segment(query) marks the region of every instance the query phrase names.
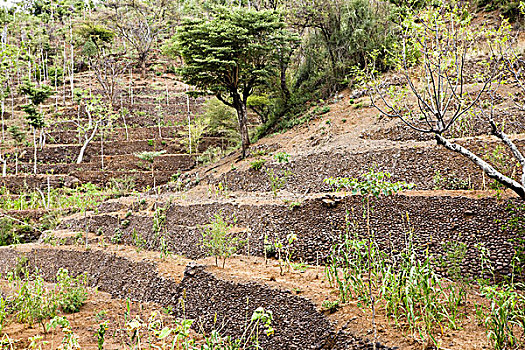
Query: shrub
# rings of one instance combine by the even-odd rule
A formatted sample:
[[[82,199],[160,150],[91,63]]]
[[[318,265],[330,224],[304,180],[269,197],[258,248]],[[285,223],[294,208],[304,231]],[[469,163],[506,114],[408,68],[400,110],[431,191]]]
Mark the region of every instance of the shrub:
[[[202,227],[202,246],[208,256],[214,256],[217,267],[218,265],[218,258],[223,258],[223,269],[227,258],[236,253],[239,248],[244,244],[244,241],[234,235],[231,231],[233,226],[227,223],[221,215],[215,214],[211,223]]]
[[[266,163],[266,159],[261,159],[263,158],[255,160],[250,163],[250,169],[256,170],[257,171],[261,169],[262,169],[263,165]]]
[[[278,192],[282,189],[288,180],[289,176],[293,174],[292,173],[291,171],[286,170],[275,172],[274,169],[267,169],[267,174],[269,178],[272,190],[274,197],[277,197]]]
[[[56,279],[58,286],[58,297],[59,305],[64,312],[69,313],[73,313],[78,312],[85,303],[88,295],[86,288],[86,284],[87,280],[85,275],[81,275],[75,278],[69,276],[68,270],[61,267],[57,273]]]
[[[209,130],[212,134],[219,135],[226,138],[228,142],[236,147],[240,144],[240,138],[238,130],[237,114],[235,110],[219,101],[217,98],[210,99],[204,104],[203,111],[204,118],[209,119]]]
[[[290,159],[290,154],[289,154],[285,152],[279,152],[273,155],[274,159],[279,163],[289,163]]]

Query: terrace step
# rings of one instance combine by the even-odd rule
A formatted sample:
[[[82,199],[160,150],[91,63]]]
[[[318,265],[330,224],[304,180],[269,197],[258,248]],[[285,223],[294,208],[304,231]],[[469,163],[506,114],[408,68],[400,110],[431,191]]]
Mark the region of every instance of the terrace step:
[[[298,239],[294,244],[294,257],[299,260],[314,263],[325,260],[330,253],[333,245],[344,237],[348,224],[352,225],[352,233],[362,237],[366,236],[366,223],[363,218],[363,197],[329,193],[316,193],[304,197],[300,196],[276,199],[270,194],[249,198],[218,198],[202,199],[182,197],[162,198],[144,197],[124,203],[114,200],[102,204],[98,215],[76,216],[63,219],[60,228],[69,230],[88,229],[110,239],[118,234],[124,243],[133,244],[137,234],[148,243],[148,249],[161,249],[160,237],[164,236],[170,250],[194,259],[205,255],[200,243],[203,231],[202,226],[211,222],[217,213],[234,226],[235,233],[248,242],[245,253],[260,256],[265,254],[265,241],[285,240],[290,233],[296,234]],[[476,194],[443,191],[440,195],[423,192],[408,192],[371,201],[373,209],[370,220],[376,229],[374,233],[376,242],[384,250],[405,248],[409,238],[422,257],[427,253],[439,256],[443,249],[443,245],[452,240],[465,243],[467,250],[462,268],[474,276],[479,276],[481,264],[476,244],[482,240],[490,251],[498,274],[503,277],[510,272],[513,249],[512,239],[519,238],[520,234],[517,230],[503,230],[501,223],[510,218],[507,206],[519,204],[519,199],[498,200],[494,198],[476,198]],[[158,224],[161,215],[163,224]]]
[[[114,297],[156,303],[171,308],[177,316],[199,320],[205,332],[211,331],[219,323],[225,335],[241,336],[245,325],[245,310],[254,310],[259,307],[271,310],[274,316],[273,326],[276,331],[272,337],[260,337],[261,345],[266,349],[370,349],[373,345],[342,329],[319,309],[323,298],[312,294],[296,295],[286,284],[265,282],[265,278],[249,278],[245,275],[239,277],[231,270],[221,270],[210,266],[210,260],[191,262],[182,258],[162,260],[155,254],[143,251],[140,255],[132,249],[108,245],[105,249],[90,245],[89,250],[73,246],[56,247],[30,244],[9,248],[0,248],[0,265],[3,273],[17,267],[23,255],[31,269],[37,268],[46,280],[52,282],[59,268],[67,268],[73,277],[86,272],[89,283],[100,290],[109,293]],[[264,260],[238,257],[236,263],[249,265],[264,264]],[[295,283],[301,282],[305,287],[304,275],[294,277]],[[379,349],[391,349],[381,344]]]

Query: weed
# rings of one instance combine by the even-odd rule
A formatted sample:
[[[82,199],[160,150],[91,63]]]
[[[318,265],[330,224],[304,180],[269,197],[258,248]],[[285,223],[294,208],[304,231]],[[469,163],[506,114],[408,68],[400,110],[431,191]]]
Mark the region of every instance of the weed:
[[[434,189],[437,190],[467,190],[472,189],[472,186],[470,180],[465,180],[460,178],[454,173],[452,173],[448,176],[441,175],[439,170],[435,172],[433,177]]]
[[[108,327],[108,321],[106,321],[104,322],[99,324],[99,328],[98,329],[95,333],[95,335],[97,338],[97,342],[98,350],[103,350],[104,346],[103,347],[105,340],[105,334]]]
[[[133,244],[136,246],[136,250],[139,252],[146,247],[147,242],[146,241],[134,228],[132,232],[132,236]]]
[[[496,350],[505,349],[518,349],[525,344],[523,336],[525,333],[525,296],[509,286],[500,287],[494,286],[486,286],[482,288],[482,294],[491,301],[491,306],[490,311],[485,316],[485,324],[488,330],[488,338]]]
[[[59,305],[64,312],[69,313],[73,313],[78,312],[85,303],[88,295],[86,288],[87,279],[85,275],[81,275],[75,278],[70,277],[67,269],[60,268],[56,276],[58,291],[57,290],[58,295]]]
[[[274,197],[278,197],[277,196],[279,192],[284,186],[287,182],[290,175],[292,175],[292,172],[288,170],[284,170],[277,173],[275,172],[273,168],[271,168],[266,170],[266,172],[270,181],[270,183]]]
[[[289,163],[290,159],[290,154],[289,154],[285,152],[279,152],[275,154],[274,154],[273,158],[279,163],[281,164],[284,163]]]
[[[467,250],[466,244],[461,242],[455,241],[449,241],[443,244],[442,250],[443,254],[439,258],[438,264],[443,268],[445,273],[451,278],[456,281],[462,281],[463,279],[461,272],[461,266],[465,258]]]
[[[296,208],[300,207],[302,204],[302,202],[298,201],[290,201],[288,204],[288,208],[293,211]]]
[[[116,229],[113,236],[111,238],[111,242],[114,244],[119,244],[123,241],[122,240],[123,233],[121,229]]]
[[[64,317],[54,316],[49,322],[46,326],[46,330],[48,331],[52,329],[54,330],[60,326],[64,335],[61,347],[62,349],[67,350],[79,349],[81,348],[78,342],[79,337],[72,331],[69,321]]]
[[[256,159],[250,163],[250,169],[257,171],[259,171],[263,166],[266,162],[266,159]]]
[[[297,234],[291,233],[286,236],[286,240],[277,240],[273,243],[279,263],[280,271],[280,275],[284,275],[284,269],[287,265],[289,271],[293,254],[293,244],[297,239]]]
[[[322,307],[326,309],[331,313],[333,313],[337,311],[339,309],[340,305],[340,301],[338,300],[333,301],[325,300],[324,300],[322,304]]]

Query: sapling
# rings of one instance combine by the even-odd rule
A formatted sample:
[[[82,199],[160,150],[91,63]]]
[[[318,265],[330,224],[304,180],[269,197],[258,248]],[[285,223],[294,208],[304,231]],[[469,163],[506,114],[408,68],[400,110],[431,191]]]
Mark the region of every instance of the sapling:
[[[98,350],[103,350],[104,346],[105,338],[105,334],[108,327],[108,321],[102,322],[104,323],[99,324],[99,329],[97,330],[95,334],[97,338],[97,342]]]
[[[20,92],[26,96],[29,101],[29,103],[22,106],[22,110],[26,113],[27,124],[33,128],[34,163],[34,173],[37,174],[37,143],[36,138],[37,130],[40,130],[44,128],[45,124],[44,116],[40,110],[40,105],[46,101],[53,93],[51,86],[43,85],[37,87],[29,81],[26,81],[19,89]]]
[[[277,251],[277,255],[279,263],[280,271],[280,276],[284,275],[284,266],[288,266],[288,271],[290,270],[292,257],[293,253],[292,247],[293,243],[297,240],[297,236],[295,233],[291,233],[286,236],[286,245],[281,240],[277,240],[273,245]]]
[[[154,170],[154,164],[155,158],[161,156],[167,152],[163,150],[161,151],[146,151],[139,153],[135,154],[135,156],[142,160],[149,162],[150,164],[152,174],[153,182],[153,186],[154,190],[156,188],[156,184]]]
[[[292,172],[288,170],[284,170],[276,173],[273,168],[271,168],[266,170],[266,172],[269,178],[272,190],[274,197],[277,197],[279,191],[283,188]]]
[[[238,237],[237,237],[232,233],[233,225],[226,222],[220,214],[214,214],[214,217],[210,224],[201,227],[202,231],[202,246],[208,255],[215,257],[216,266],[218,266],[218,258],[222,258],[223,262],[222,266],[225,267],[226,259],[236,253],[239,247],[245,243]]]

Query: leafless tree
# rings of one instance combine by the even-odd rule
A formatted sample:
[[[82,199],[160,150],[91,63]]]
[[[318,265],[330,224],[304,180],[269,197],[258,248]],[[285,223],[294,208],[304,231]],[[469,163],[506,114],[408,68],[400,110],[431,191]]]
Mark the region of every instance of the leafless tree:
[[[172,6],[174,2],[170,0],[145,0],[141,1],[133,0],[111,0],[106,3],[107,10],[106,15],[110,26],[113,30],[121,35],[133,48],[136,52],[142,73],[142,78],[145,78],[146,72],[146,62],[156,40],[163,34],[167,32],[171,29],[171,24],[174,17],[174,11],[172,11]]]
[[[120,78],[124,73],[128,67],[128,63],[122,60],[117,60],[114,56],[101,54],[89,58],[89,65],[95,76],[105,96],[112,107],[114,106],[120,90]]]
[[[417,132],[433,135],[439,145],[465,156],[480,168],[485,174],[518,194],[521,198],[525,200],[525,174],[519,182],[505,175],[479,156],[467,148],[444,136],[462,116],[468,113],[474,113],[490,125],[492,135],[499,138],[521,164],[525,167],[525,159],[516,145],[494,120],[492,111],[486,112],[479,102],[487,101],[497,87],[502,71],[501,57],[491,55],[486,62],[480,61],[475,63],[471,58],[477,54],[477,45],[488,38],[486,32],[474,30],[458,8],[451,9],[444,5],[440,8],[422,12],[421,16],[404,25],[402,56],[399,61],[399,69],[406,83],[406,87],[395,90],[386,88],[377,78],[369,91],[372,103],[382,114],[392,118],[397,118]],[[410,64],[415,56],[420,60],[415,67]],[[471,69],[465,69],[467,63]]]

